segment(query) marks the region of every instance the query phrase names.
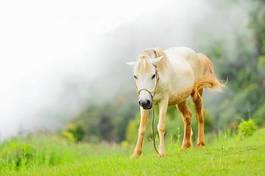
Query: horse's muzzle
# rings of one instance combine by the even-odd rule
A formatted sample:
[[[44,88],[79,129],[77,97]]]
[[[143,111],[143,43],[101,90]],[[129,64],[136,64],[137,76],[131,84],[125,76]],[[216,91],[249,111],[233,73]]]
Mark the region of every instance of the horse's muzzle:
[[[152,101],[148,100],[139,100],[139,104],[142,108],[143,106],[143,109],[151,109],[152,107]]]

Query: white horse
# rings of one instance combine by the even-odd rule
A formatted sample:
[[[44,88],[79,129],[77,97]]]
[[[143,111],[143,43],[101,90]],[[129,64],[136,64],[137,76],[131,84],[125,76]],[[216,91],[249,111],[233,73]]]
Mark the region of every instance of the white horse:
[[[139,56],[136,62],[129,62],[128,64],[134,66],[134,77],[139,96],[139,102],[141,115],[137,142],[131,158],[136,158],[141,155],[145,130],[146,130],[147,121],[149,113],[149,109],[151,109],[153,104],[157,104],[159,108],[159,120],[157,128],[159,135],[160,142],[159,143],[159,156],[165,156],[165,142],[164,138],[165,130],[165,121],[167,109],[169,105],[176,105],[180,112],[184,123],[184,133],[182,147],[184,149],[191,147],[192,143],[191,136],[192,138],[191,119],[192,115],[186,104],[186,99],[191,96],[196,108],[196,115],[198,122],[198,131],[197,146],[201,147],[205,145],[204,124],[204,119],[202,99],[203,88],[221,88],[224,86],[215,76],[213,65],[209,58],[203,54],[197,53],[191,49],[184,47],[177,47],[164,50],[160,49],[147,49],[141,54]]]

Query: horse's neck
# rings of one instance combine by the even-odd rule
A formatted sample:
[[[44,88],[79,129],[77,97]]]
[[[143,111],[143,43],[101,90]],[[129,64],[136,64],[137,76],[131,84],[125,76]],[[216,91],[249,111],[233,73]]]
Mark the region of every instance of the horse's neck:
[[[157,69],[160,74],[166,74],[166,72],[170,71],[172,69],[168,58],[166,57],[168,56],[164,56],[164,57],[157,65]]]

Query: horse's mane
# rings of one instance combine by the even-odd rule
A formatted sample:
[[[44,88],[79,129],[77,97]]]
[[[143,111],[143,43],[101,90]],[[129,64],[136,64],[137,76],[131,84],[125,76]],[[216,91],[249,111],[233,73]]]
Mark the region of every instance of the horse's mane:
[[[162,57],[160,56],[166,57],[166,56],[162,48],[153,48],[149,49],[145,49],[143,53],[143,54],[153,58]]]
[[[167,67],[167,57],[163,49],[161,48],[152,48],[150,49],[146,49],[139,55],[139,59],[154,58],[163,57],[160,62],[156,64],[158,71],[162,71],[161,72]]]

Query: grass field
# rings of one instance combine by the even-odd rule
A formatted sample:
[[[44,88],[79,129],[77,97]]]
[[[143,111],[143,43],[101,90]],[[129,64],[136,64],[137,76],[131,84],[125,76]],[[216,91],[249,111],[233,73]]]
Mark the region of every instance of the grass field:
[[[192,175],[197,176],[218,176],[231,175],[235,176],[242,175],[250,176],[259,175],[265,175],[265,129],[260,129],[252,136],[239,141],[236,137],[229,137],[221,136],[207,146],[203,149],[198,149],[194,148],[182,152],[177,144],[167,144],[167,155],[163,158],[158,158],[153,150],[150,143],[146,143],[143,154],[139,159],[135,160],[128,159],[133,148],[121,147],[117,145],[112,145],[102,144],[98,145],[80,144],[70,144],[63,140],[57,137],[40,135],[26,138],[20,138],[11,140],[0,145],[0,176],[17,176],[21,175],[38,176],[55,176],[59,175],[70,176],[92,175],[135,176],[148,176],[152,175],[167,176],[177,175],[186,176]]]

